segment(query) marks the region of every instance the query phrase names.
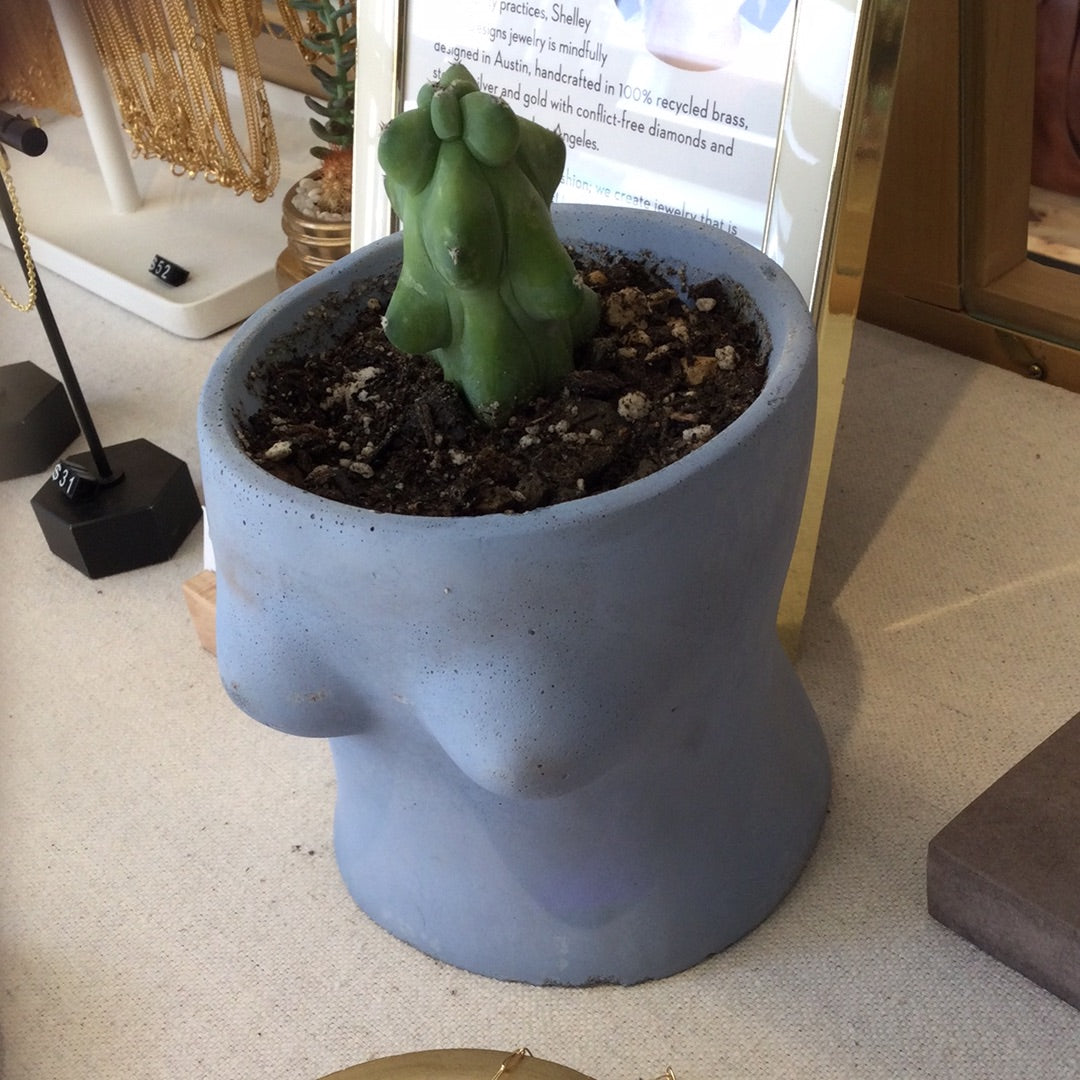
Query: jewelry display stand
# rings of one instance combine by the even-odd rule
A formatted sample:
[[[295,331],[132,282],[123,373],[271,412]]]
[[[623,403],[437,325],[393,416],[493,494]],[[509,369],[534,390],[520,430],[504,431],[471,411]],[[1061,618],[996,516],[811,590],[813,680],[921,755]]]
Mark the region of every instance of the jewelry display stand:
[[[44,472],[79,434],[79,427],[61,383],[29,360],[0,366],[0,481]]]
[[[20,303],[1,287],[2,297],[22,312],[36,308],[64,382],[57,396],[58,383],[29,363],[4,367],[0,398],[12,387],[20,390],[14,411],[3,409],[5,441],[16,443],[12,456],[24,469],[6,475],[23,475],[35,456],[39,461],[47,449],[57,453],[81,430],[89,450],[56,464],[49,479],[30,501],[49,547],[57,555],[93,579],[170,559],[203,513],[186,463],[142,438],[111,447],[108,455],[103,447],[32,256],[21,211],[11,179],[7,154],[0,146],[0,212],[27,284],[27,302]],[[37,160],[49,143],[44,130],[0,110],[0,141]],[[57,413],[56,402],[65,392],[70,418]]]
[[[44,472],[78,435],[80,427],[64,387],[59,381],[29,360],[0,365],[0,481]],[[0,297],[18,311],[26,313],[38,305],[44,324],[52,314],[46,314],[48,303],[33,268],[22,221],[9,173],[9,158],[4,147],[8,146],[30,157],[39,157],[47,147],[47,136],[36,128],[0,109],[0,214],[26,280],[26,302],[17,299],[0,284]]]
[[[262,203],[199,177],[179,179],[162,160],[132,160],[85,18],[70,0],[50,1],[84,117],[42,117],[50,142],[50,154],[32,164],[15,162],[13,169],[36,262],[101,297],[181,337],[204,338],[239,322],[277,293],[274,262],[285,242],[281,227],[281,197],[273,196]],[[266,89],[278,142],[283,179],[311,172],[309,112],[301,94],[268,83]],[[189,278],[180,286],[171,286],[149,272],[156,256],[189,270]],[[238,86],[231,70],[223,71],[231,109],[242,119]]]

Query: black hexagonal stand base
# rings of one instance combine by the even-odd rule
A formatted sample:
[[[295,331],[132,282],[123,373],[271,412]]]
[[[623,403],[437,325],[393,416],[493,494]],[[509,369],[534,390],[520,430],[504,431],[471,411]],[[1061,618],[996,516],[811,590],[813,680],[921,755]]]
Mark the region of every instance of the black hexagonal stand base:
[[[45,472],[80,433],[79,426],[62,383],[29,361],[0,366],[0,481]]]
[[[89,498],[74,500],[67,497],[59,485],[50,479],[33,497],[31,503],[51,551],[91,578],[98,578],[169,560],[201,517],[201,506],[186,463],[147,441],[138,439],[104,449],[113,474],[123,474],[118,482],[99,488]],[[72,463],[93,470],[93,460],[87,452],[70,457]]]

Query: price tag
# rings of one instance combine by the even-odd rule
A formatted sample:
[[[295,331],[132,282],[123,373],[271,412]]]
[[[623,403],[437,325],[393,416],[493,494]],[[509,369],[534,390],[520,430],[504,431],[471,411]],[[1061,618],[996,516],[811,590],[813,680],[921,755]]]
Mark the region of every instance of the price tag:
[[[92,497],[100,486],[99,479],[91,469],[73,462],[62,460],[56,464],[51,474],[51,480],[58,486],[65,496],[73,501],[81,501]]]
[[[171,286],[176,287],[185,283],[190,276],[188,270],[165,258],[156,254],[151,263],[149,269],[152,274]]]

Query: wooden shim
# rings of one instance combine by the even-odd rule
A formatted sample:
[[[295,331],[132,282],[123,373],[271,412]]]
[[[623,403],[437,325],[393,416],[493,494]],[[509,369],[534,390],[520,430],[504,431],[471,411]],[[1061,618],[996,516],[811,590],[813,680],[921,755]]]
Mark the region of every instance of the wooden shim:
[[[183,583],[183,592],[193,624],[201,646],[210,653],[216,655],[216,635],[215,622],[216,600],[216,574],[210,570],[205,570]]]

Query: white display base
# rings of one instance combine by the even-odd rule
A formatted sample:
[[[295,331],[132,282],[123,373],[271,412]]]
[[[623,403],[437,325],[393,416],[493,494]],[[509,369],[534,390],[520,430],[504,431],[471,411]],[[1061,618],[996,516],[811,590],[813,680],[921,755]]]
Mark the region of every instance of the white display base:
[[[50,142],[45,154],[34,159],[9,151],[12,173],[35,261],[103,298],[181,337],[202,339],[239,322],[276,294],[275,261],[286,242],[281,227],[281,200],[290,186],[318,165],[308,150],[316,141],[308,125],[309,112],[300,94],[271,84],[267,88],[281,159],[281,178],[276,192],[261,204],[202,178],[175,177],[168,162],[133,159],[130,164],[144,204],[130,214],[113,211],[83,120],[73,117],[41,118]],[[152,275],[148,270],[155,254],[189,270],[187,283],[173,288]],[[238,99],[230,99],[238,133],[246,132]],[[6,231],[0,230],[0,241],[11,247]]]

